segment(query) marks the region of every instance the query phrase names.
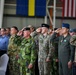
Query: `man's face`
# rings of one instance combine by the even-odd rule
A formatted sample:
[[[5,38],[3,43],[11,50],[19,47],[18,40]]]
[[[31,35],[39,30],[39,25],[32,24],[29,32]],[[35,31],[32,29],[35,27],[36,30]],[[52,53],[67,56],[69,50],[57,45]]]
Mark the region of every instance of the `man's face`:
[[[71,36],[76,35],[76,33],[74,32],[70,32],[70,34]]]
[[[10,30],[8,29],[6,29],[6,34],[10,34]]]
[[[30,31],[33,32],[34,30],[33,26],[32,28],[31,26]]]
[[[42,32],[41,33],[43,34],[47,32],[48,32],[48,28],[44,27],[42,27]]]
[[[62,34],[65,34],[70,30],[64,27],[62,27],[62,31],[61,29]]]
[[[24,31],[23,36],[26,37],[30,36],[30,32],[31,33],[28,29],[27,31]]]
[[[11,35],[18,33],[16,32],[18,31],[14,28],[11,28]]]
[[[5,35],[5,32],[7,32],[3,29],[1,29],[1,35]]]

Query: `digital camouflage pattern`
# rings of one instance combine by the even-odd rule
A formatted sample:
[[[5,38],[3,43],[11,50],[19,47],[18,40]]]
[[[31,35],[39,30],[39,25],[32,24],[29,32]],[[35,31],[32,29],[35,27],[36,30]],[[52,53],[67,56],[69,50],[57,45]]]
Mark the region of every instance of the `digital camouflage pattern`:
[[[19,39],[18,36],[16,39],[16,34],[15,36],[11,36],[9,40],[8,50],[9,60],[9,67],[10,75],[20,75],[20,73],[19,64],[18,64],[16,56],[18,55],[19,51],[19,46],[18,48],[17,44],[15,44],[14,40]]]
[[[21,43],[19,57],[21,58],[18,59],[18,63],[19,63],[22,71],[19,72],[22,72],[22,75],[29,75],[27,74],[31,75],[34,75],[34,65],[36,58],[36,52],[35,47],[35,43],[33,39],[33,38],[26,39],[24,38]],[[28,66],[30,63],[33,64],[33,68],[32,69],[28,69]]]
[[[48,58],[51,59],[52,54],[51,56],[52,52],[51,51],[52,47],[50,43],[50,35],[43,36],[43,34],[39,34],[37,37],[36,41],[37,41],[39,49],[38,47],[39,51],[38,49],[38,63],[39,71],[39,75],[50,75],[50,68],[51,62],[46,62],[47,57]]]

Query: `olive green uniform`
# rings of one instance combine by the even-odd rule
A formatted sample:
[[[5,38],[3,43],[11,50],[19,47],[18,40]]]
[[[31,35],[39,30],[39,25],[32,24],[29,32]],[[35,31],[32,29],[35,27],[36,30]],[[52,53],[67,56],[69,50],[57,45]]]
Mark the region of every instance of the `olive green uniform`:
[[[73,62],[74,58],[74,52],[75,48],[74,50],[75,47],[70,44],[70,37],[72,37],[68,34],[65,38],[63,36],[57,37],[59,38],[56,37],[57,33],[54,33],[52,36],[51,41],[54,41],[55,40],[59,42],[58,45],[58,51],[59,65],[59,75],[73,75],[71,73],[71,69],[68,68],[68,63],[69,61]]]

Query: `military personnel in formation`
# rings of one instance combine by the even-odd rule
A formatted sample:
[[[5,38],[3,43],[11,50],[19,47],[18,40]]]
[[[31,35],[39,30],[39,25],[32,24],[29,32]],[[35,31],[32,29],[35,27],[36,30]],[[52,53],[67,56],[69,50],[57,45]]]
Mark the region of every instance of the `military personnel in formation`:
[[[71,67],[72,69],[72,63],[74,59],[74,49],[75,47],[74,46],[70,44],[70,40],[71,36],[69,34],[69,29],[70,25],[66,23],[63,23],[62,26],[62,30],[61,28],[57,29],[53,35],[52,34],[51,41],[58,40],[58,51],[59,65],[59,75],[72,75],[71,71],[72,71]],[[56,37],[57,33],[61,32],[59,31],[63,32],[61,33],[62,35],[60,37]]]
[[[7,27],[6,30],[6,34],[9,38],[11,36],[10,33],[10,27]]]
[[[58,41],[54,40],[56,41],[51,42],[54,48],[54,52],[53,50],[52,54],[53,52],[52,56],[53,54],[51,61],[51,75],[59,75],[59,69],[58,65],[59,67],[58,62]],[[56,30],[58,29],[56,28],[55,27],[51,34],[52,37],[52,35],[55,31]],[[60,34],[57,34],[57,38],[59,35]]]
[[[38,62],[38,53],[37,56],[35,64],[35,75],[39,75]],[[30,36],[34,38],[34,41],[35,39],[35,37],[33,37],[34,31],[35,31],[35,27],[31,26],[33,25],[28,25],[29,29],[30,27],[31,33],[30,35],[32,35]],[[38,52],[37,44],[36,40],[35,43],[36,41],[36,49]]]
[[[14,26],[11,28],[11,36],[9,40],[8,50],[9,60],[9,71],[10,75],[20,75],[19,65],[17,61],[17,57],[19,50],[18,46],[16,45],[18,44],[15,44],[14,40],[19,39],[15,37],[18,35],[16,35],[18,31],[18,28]]]
[[[70,42],[71,44],[76,46],[76,35],[73,35],[70,40]]]
[[[23,68],[19,70],[23,70],[19,72],[22,72],[22,75],[34,75],[34,69],[35,71],[34,67],[36,58],[36,47],[35,49],[36,45],[35,47],[35,42],[33,38],[30,36],[31,32],[30,33],[30,28],[28,28],[26,27],[23,32],[23,38],[20,46],[20,50],[18,62],[20,65],[21,68]],[[18,33],[18,35],[19,35],[19,34]]]
[[[41,27],[36,30],[35,35],[36,38],[37,36],[36,42],[37,40],[38,46],[38,50],[39,48],[38,53],[38,63],[39,71],[39,75],[50,75],[50,68],[51,62],[50,64],[51,52],[51,48],[50,39],[50,35],[48,35],[49,25],[45,24],[42,24]],[[36,36],[37,33],[39,35]]]
[[[71,36],[76,35],[76,28],[72,28],[74,29],[70,29],[69,33],[70,33]]]
[[[73,35],[70,41],[71,44],[75,46],[75,53],[73,66],[73,73],[72,71],[73,75],[76,75],[76,35]]]

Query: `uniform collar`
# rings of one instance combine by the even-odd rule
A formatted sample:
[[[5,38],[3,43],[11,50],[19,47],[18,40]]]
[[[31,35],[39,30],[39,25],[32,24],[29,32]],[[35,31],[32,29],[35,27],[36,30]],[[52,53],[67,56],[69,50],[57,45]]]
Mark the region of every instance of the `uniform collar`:
[[[63,35],[63,38],[66,38],[71,34],[67,33],[69,34],[65,37]]]
[[[0,36],[3,38],[7,37],[6,36],[5,34],[4,36]]]

